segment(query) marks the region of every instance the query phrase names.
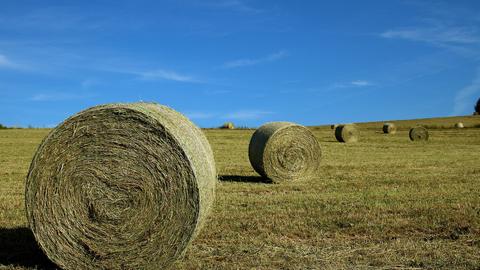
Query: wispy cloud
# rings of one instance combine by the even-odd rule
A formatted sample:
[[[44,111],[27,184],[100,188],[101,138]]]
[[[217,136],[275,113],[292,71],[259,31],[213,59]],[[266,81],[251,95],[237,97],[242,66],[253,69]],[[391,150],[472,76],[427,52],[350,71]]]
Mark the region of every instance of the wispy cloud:
[[[380,34],[381,37],[386,38],[391,38],[404,39],[408,40],[425,42],[435,44],[442,44],[446,43],[459,44],[475,44],[480,42],[480,37],[477,30],[473,28],[465,27],[457,27],[435,26],[437,27],[417,28],[404,29],[390,30],[386,31]]]
[[[81,87],[85,89],[91,88],[93,86],[98,84],[99,82],[98,80],[94,79],[86,79],[81,82]]]
[[[4,55],[0,54],[0,68],[18,68],[21,66],[15,63],[14,63],[10,60]]]
[[[365,80],[353,80],[355,81],[347,82],[335,83],[330,87],[333,88],[345,88],[364,87],[373,86],[374,84],[375,83]]]
[[[454,101],[454,105],[452,115],[457,115],[468,114],[473,111],[473,107],[477,97],[480,92],[480,68],[478,68],[477,72],[475,77],[469,85],[461,89],[456,93]]]
[[[351,85],[361,87],[368,86],[372,86],[370,85],[374,84],[368,81],[362,80],[355,80],[357,81],[353,81],[352,80]]]
[[[287,56],[288,55],[287,51],[283,50],[276,52],[268,55],[264,57],[253,59],[245,58],[247,59],[239,59],[231,61],[228,62],[223,65],[223,68],[228,69],[241,67],[250,66],[256,65],[268,62],[272,62],[283,58]]]
[[[32,101],[41,102],[60,101],[71,100],[84,99],[94,97],[94,95],[92,94],[83,94],[67,93],[63,93],[57,92],[59,93],[39,93],[34,95],[29,99]]]
[[[203,6],[213,8],[229,9],[235,11],[247,13],[254,13],[254,14],[263,12],[262,11],[262,10],[254,7],[248,4],[244,1],[238,0],[219,0],[221,1],[215,0],[217,1],[203,1],[197,2]]]
[[[226,119],[239,120],[245,120],[258,119],[264,117],[264,116],[273,114],[274,113],[269,111],[255,110],[239,110],[241,111],[237,111],[229,113],[223,116],[222,118]]]
[[[141,80],[152,81],[159,80],[172,81],[186,83],[202,83],[205,82],[193,76],[189,75],[182,74],[175,71],[164,69],[157,69],[143,70],[139,68],[127,68],[129,67],[123,68],[121,64],[114,67],[110,65],[105,66],[95,69],[102,71],[114,73],[133,75],[137,77],[137,78]]]
[[[416,42],[420,42],[448,50],[462,56],[470,58],[480,58],[480,29],[475,25],[464,25],[460,26],[456,25],[448,25],[437,20],[429,19],[427,25],[416,27],[404,28],[387,30],[379,35],[380,37],[388,39],[401,39]]]
[[[37,9],[28,10],[20,16],[4,16],[0,18],[0,28],[19,29],[35,29],[41,31],[47,31],[84,30],[90,30],[101,29],[103,22],[107,19],[99,14],[93,15],[97,12],[90,12],[88,16],[83,15],[78,8],[70,7],[51,6]]]
[[[141,79],[150,80],[167,80],[181,82],[198,82],[200,81],[191,76],[180,74],[176,72],[168,70],[158,69],[156,70],[140,72],[134,72],[139,75],[140,75]]]

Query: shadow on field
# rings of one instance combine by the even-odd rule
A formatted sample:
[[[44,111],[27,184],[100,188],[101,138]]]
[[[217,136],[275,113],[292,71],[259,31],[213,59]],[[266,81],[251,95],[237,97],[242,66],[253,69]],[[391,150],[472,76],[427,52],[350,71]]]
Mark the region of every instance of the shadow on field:
[[[220,175],[219,178],[220,181],[231,182],[236,182],[255,183],[272,183],[272,181],[266,178],[259,176],[250,176],[230,175]]]
[[[0,267],[7,265],[21,267],[32,267],[36,269],[57,269],[55,265],[47,258],[38,246],[30,229],[25,227],[18,227],[16,228],[0,228]]]

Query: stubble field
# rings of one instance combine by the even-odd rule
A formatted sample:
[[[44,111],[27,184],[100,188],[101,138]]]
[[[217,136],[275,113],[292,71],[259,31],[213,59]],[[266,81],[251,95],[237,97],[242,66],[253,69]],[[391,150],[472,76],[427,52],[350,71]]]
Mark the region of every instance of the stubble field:
[[[268,183],[254,172],[248,160],[248,142],[254,130],[204,130],[214,151],[219,177],[215,206],[203,230],[190,247],[184,258],[174,265],[174,269],[480,269],[480,127],[480,117],[457,117],[422,120],[396,121],[399,131],[394,136],[381,133],[382,123],[358,124],[361,134],[360,142],[349,144],[337,143],[329,126],[310,127],[322,146],[322,165],[317,177],[312,180],[278,184]],[[50,269],[55,268],[36,246],[33,236],[28,228],[24,211],[24,179],[36,148],[50,130],[44,129],[0,129],[0,269]],[[408,138],[408,128],[422,123],[430,128],[430,141],[426,143],[412,143]],[[449,128],[460,121],[467,125],[465,129]]]

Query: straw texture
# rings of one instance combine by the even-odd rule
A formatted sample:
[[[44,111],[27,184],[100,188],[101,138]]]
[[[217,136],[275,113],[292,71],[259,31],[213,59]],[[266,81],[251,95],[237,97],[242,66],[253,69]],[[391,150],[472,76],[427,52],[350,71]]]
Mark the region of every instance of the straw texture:
[[[410,128],[409,137],[411,141],[427,141],[429,138],[429,134],[427,129],[423,127],[415,127],[411,129]]]
[[[289,181],[293,180],[310,178],[316,175],[320,166],[321,152],[320,145],[312,133],[306,127],[288,122],[271,122],[262,126],[255,131],[251,138],[249,146],[249,156],[250,162],[257,173],[275,182]]]
[[[383,132],[386,134],[394,134],[398,131],[397,130],[396,126],[392,123],[385,123],[383,126]]]
[[[348,125],[340,125],[336,127],[335,132],[335,136],[338,142],[352,143],[357,142],[359,137],[359,132],[355,126],[356,125],[350,124],[346,124]]]
[[[202,131],[181,114],[167,107],[151,103],[134,103],[130,104],[111,104],[94,107],[71,117],[49,133],[36,152],[26,180],[26,208],[28,222],[41,248],[51,260],[63,269],[165,269],[181,256],[204,222],[213,202],[216,179],[215,166],[212,151]]]
[[[223,124],[220,128],[225,129],[234,129],[235,127],[233,123],[231,122],[227,122]]]

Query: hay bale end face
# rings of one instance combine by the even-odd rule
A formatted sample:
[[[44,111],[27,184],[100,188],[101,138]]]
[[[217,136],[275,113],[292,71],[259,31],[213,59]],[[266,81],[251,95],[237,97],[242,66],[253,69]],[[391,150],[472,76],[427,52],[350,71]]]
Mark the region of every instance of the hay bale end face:
[[[461,122],[459,122],[455,124],[455,128],[464,128],[464,124]]]
[[[423,127],[415,127],[411,129],[410,128],[409,137],[411,141],[428,141],[429,137],[429,134],[427,129]]]
[[[355,125],[351,124],[346,124],[348,125],[339,125],[335,130],[335,136],[337,140],[337,141],[341,142],[350,143],[358,142],[359,136],[359,132]]]
[[[386,134],[395,134],[397,132],[397,128],[396,128],[395,124],[391,123],[385,123],[383,126],[383,132]]]
[[[134,103],[130,104],[111,104],[94,107],[76,114],[51,131],[41,144],[32,161],[26,181],[26,209],[28,222],[40,247],[50,259],[63,269],[165,269],[181,256],[205,220],[214,199],[216,172],[212,150],[202,131],[181,114],[167,107],[151,103]]]
[[[314,135],[306,127],[288,122],[271,122],[262,126],[255,131],[251,138],[249,146],[249,159],[251,164],[257,173],[275,182],[290,181],[300,179],[307,179],[316,175],[320,166],[321,152],[320,146]]]
[[[235,127],[233,123],[231,122],[227,122],[223,124],[220,128],[225,129],[234,129]]]

